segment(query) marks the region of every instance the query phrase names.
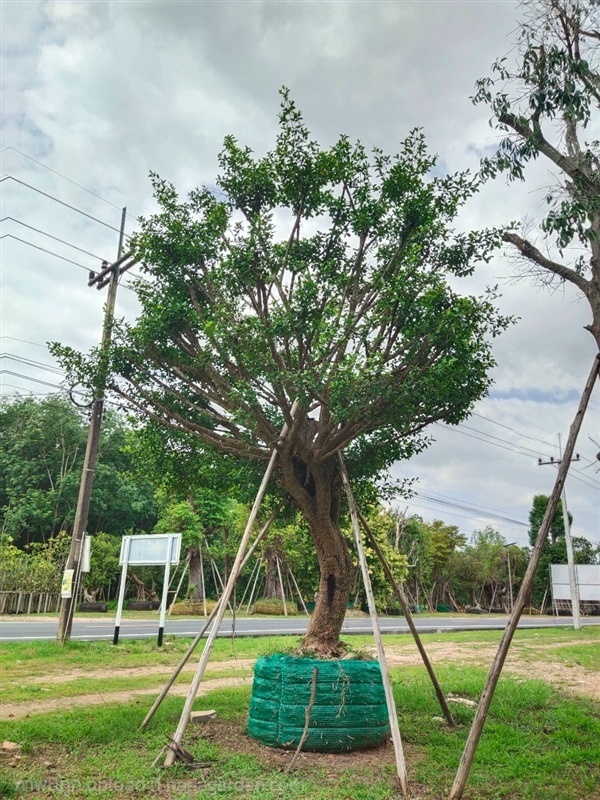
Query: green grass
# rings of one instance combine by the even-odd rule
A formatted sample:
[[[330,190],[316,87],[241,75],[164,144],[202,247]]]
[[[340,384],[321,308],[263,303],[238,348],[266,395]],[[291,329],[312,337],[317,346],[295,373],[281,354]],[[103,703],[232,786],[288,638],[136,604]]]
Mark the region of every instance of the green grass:
[[[368,766],[333,775],[330,756],[323,756],[320,763],[287,775],[264,762],[260,755],[245,753],[243,728],[251,687],[217,690],[197,700],[197,707],[216,708],[220,719],[229,720],[238,728],[241,746],[234,750],[221,746],[217,740],[202,739],[190,728],[184,744],[200,760],[213,763],[206,775],[179,767],[166,771],[150,766],[168,734],[174,730],[183,700],[171,697],[163,704],[149,730],[138,731],[146,704],[108,705],[34,716],[0,725],[0,736],[23,745],[23,755],[17,770],[6,766],[0,779],[0,795],[8,796],[16,781],[72,781],[56,789],[26,794],[28,800],[51,796],[75,800],[131,800],[143,796],[181,800],[206,798],[274,800],[282,796],[294,800],[387,800],[398,796],[393,784],[393,768]],[[566,699],[541,681],[504,678],[500,683],[480,745],[465,798],[476,800],[588,800],[600,797],[600,706],[589,701]],[[435,719],[441,715],[434,694],[422,668],[405,668],[392,670],[402,735],[409,754],[409,779],[420,786],[421,797],[434,800],[448,793],[474,711],[458,704],[452,706],[460,726],[456,731]],[[477,699],[485,679],[485,670],[457,666],[439,668],[439,677],[447,691]],[[109,778],[113,784],[93,785]]]
[[[144,666],[151,660],[152,664],[174,665],[189,646],[190,638],[167,636],[164,648],[158,648],[153,640],[124,639],[115,647],[108,641],[85,642],[73,641],[62,647],[51,641],[1,643],[0,648],[0,660],[5,679],[17,678],[21,675],[42,675],[58,670],[115,668]],[[261,655],[296,647],[301,639],[297,636],[268,636],[264,637],[241,637],[234,640],[220,638],[216,640],[211,659],[216,661],[234,658],[256,658]],[[577,632],[565,627],[533,630],[517,630],[513,642],[515,649],[537,644],[548,645],[567,643],[577,644],[581,639],[600,641],[600,626],[591,626]],[[428,642],[446,642],[487,645],[499,642],[503,631],[487,630],[428,634],[423,637],[426,648]],[[384,644],[414,646],[410,634],[384,635]],[[354,649],[373,644],[372,635],[344,636]],[[204,644],[198,646],[198,654]],[[544,652],[536,649],[536,654]]]

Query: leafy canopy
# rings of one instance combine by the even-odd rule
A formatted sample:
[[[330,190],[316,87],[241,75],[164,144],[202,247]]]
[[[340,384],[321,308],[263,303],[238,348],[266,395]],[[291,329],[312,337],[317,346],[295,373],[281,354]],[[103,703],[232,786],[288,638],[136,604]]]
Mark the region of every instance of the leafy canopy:
[[[276,147],[261,158],[229,136],[219,157],[218,191],[202,187],[182,200],[170,183],[152,174],[158,212],[144,220],[132,246],[151,282],[138,282],[142,313],[135,326],[121,325],[112,359],[113,389],[146,416],[177,431],[192,431],[209,445],[237,455],[264,458],[277,439],[283,419],[290,420],[290,407],[297,397],[301,408],[292,438],[302,460],[311,465],[322,463],[351,443],[353,476],[374,476],[398,458],[425,444],[418,434],[435,419],[457,424],[489,386],[488,372],[493,363],[488,340],[509,324],[493,307],[493,292],[481,298],[461,296],[451,289],[447,279],[469,275],[477,262],[488,260],[501,239],[499,231],[456,232],[452,225],[462,205],[477,192],[478,184],[468,173],[440,176],[420,130],[412,131],[394,158],[342,136],[329,148],[322,148],[310,134],[288,91],[284,89]],[[88,359],[56,346],[71,371],[93,383],[94,354]]]

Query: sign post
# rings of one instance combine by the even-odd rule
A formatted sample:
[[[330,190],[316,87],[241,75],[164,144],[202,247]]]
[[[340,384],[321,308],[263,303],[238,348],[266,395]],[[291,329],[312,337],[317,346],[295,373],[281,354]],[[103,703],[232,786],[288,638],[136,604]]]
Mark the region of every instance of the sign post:
[[[160,615],[158,637],[158,646],[162,646],[170,570],[171,566],[179,564],[182,534],[165,534],[124,536],[122,540],[120,559],[122,567],[121,581],[117,606],[113,644],[118,644],[128,566],[165,566],[165,572],[160,609]]]

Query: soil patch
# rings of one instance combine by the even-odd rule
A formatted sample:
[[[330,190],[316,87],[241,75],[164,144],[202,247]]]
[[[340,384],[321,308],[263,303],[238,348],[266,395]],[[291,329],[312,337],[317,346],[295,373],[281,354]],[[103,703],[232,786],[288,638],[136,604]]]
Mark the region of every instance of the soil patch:
[[[189,726],[186,733],[185,745],[189,746],[200,739],[207,739],[232,752],[254,756],[267,766],[285,772],[294,757],[294,750],[285,750],[265,746],[249,736],[246,731],[246,721],[238,721],[222,720],[217,717],[203,725],[199,731],[192,731]],[[361,751],[333,754],[305,752],[299,753],[289,774],[307,772],[314,774],[314,770],[322,770],[327,777],[335,777],[348,770],[358,773],[363,772],[380,772],[383,767],[395,765],[394,749],[390,738],[377,747]],[[406,756],[412,766],[419,758],[419,749],[403,743]]]
[[[146,676],[154,674],[168,674],[174,670],[175,664],[163,664],[161,665],[126,668],[100,669],[95,670],[79,669],[54,675],[38,676],[26,679],[29,684],[59,684],[82,678],[103,679],[118,677],[131,677]],[[209,662],[207,669],[214,671],[222,671],[242,669],[252,669],[256,659],[230,659],[226,661]],[[197,665],[197,660],[190,659],[181,672],[193,672]]]
[[[107,692],[99,692],[73,697],[67,697],[44,700],[37,700],[32,702],[4,703],[0,706],[0,720],[23,718],[31,714],[38,714],[68,709],[78,706],[86,706],[117,703],[125,704],[139,697],[157,694],[163,686],[134,690]],[[197,696],[202,696],[215,689],[233,687],[251,683],[252,676],[213,679],[204,681],[200,686]],[[186,683],[171,687],[170,694],[176,696],[186,696],[190,686]]]

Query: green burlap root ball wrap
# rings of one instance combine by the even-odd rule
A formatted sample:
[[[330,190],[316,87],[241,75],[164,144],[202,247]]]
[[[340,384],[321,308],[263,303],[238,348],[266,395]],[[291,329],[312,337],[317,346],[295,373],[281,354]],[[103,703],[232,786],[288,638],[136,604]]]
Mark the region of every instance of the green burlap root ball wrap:
[[[313,683],[313,670],[317,668],[314,700],[309,719],[308,730],[302,749],[321,752],[341,752],[368,748],[383,742],[389,733],[389,718],[379,663],[375,661],[345,660],[323,660],[276,654],[258,659],[255,666],[247,732],[265,745],[296,749],[303,735]]]

